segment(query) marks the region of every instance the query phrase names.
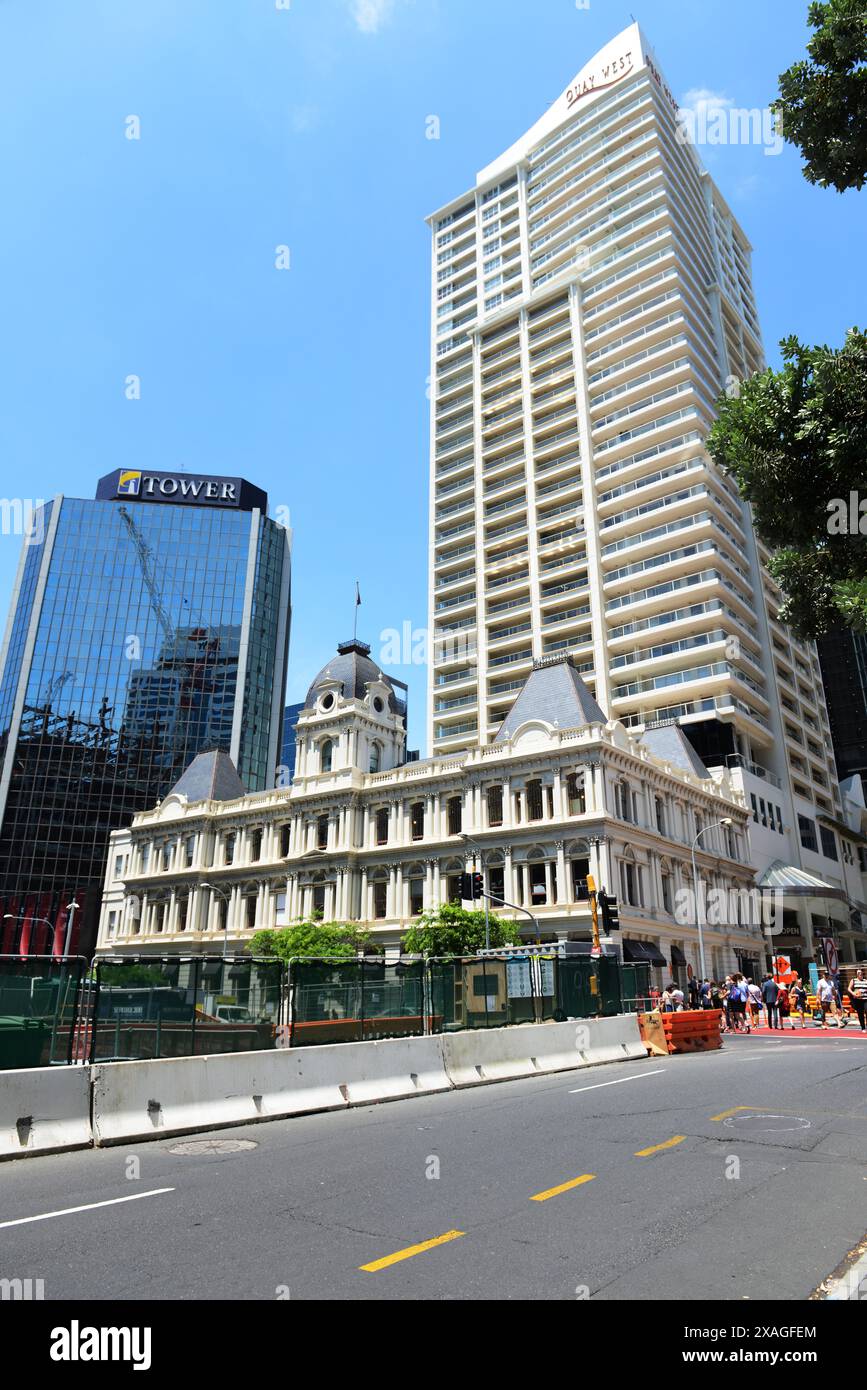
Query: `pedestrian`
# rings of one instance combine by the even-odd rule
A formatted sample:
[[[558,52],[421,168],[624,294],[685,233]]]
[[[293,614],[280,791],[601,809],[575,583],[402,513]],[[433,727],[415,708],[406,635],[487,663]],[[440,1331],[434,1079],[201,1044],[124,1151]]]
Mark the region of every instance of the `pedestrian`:
[[[669,987],[673,998],[675,1011],[684,1011],[685,1007],[685,997],[683,992],[678,984],[674,983]]]
[[[665,986],[660,998],[660,1008],[662,1012],[670,1013],[675,1011],[674,988],[673,982]]]
[[[805,1016],[807,1005],[807,992],[800,977],[796,976],[789,989],[790,1009],[790,1014],[800,1013],[802,1031],[806,1027]],[[791,1026],[793,1031],[796,1026],[792,1018]]]
[[[848,1026],[848,1019],[843,999],[843,990],[840,977],[839,972],[835,972],[832,977],[832,982],[834,989],[835,1004],[839,1010],[839,1018],[838,1027],[844,1027]]]
[[[761,989],[761,993],[767,1013],[767,1024],[769,1029],[781,1028],[778,1003],[779,997],[778,987],[771,975],[765,975]]]
[[[730,1011],[735,1032],[750,1032],[750,1025],[747,1018],[748,989],[743,975],[737,973],[731,978],[730,991]]]
[[[762,997],[761,988],[755,981],[748,980],[749,1006],[753,1026],[758,1027],[761,1021]]]
[[[785,1029],[786,1022],[790,1017],[790,999],[788,987],[783,983],[779,981],[778,986],[778,1007],[781,1030]],[[794,1029],[794,1023],[790,1026]]]
[[[858,967],[849,984],[848,990],[849,996],[857,1014],[861,1031],[867,1033],[867,979],[863,967]]]
[[[820,1025],[823,1030],[827,1030],[827,1024],[826,1019],[829,1011],[835,1020],[835,1025],[839,1023],[837,1012],[837,1006],[834,987],[827,970],[823,969],[820,975],[817,988],[817,993],[820,1015]]]
[[[720,992],[725,1014],[726,1026],[728,1031],[735,1031],[734,1016],[736,1012],[733,999],[734,987],[732,977],[727,975],[722,985]]]
[[[712,997],[712,988],[711,983],[707,978],[701,981],[700,992],[700,1007],[704,1009],[709,1009],[714,1007]]]
[[[688,982],[688,990],[690,1006],[691,1010],[696,1010],[701,1007],[700,1000],[700,985],[698,980],[695,975],[691,975]]]

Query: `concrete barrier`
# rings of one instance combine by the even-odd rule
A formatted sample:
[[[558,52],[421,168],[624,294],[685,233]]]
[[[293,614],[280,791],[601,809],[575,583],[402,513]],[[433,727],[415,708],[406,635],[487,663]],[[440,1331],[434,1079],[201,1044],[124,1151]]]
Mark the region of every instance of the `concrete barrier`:
[[[646,1058],[635,1015],[454,1033],[437,1036],[330,1045],[288,1050],[98,1064],[92,1067],[41,1068],[0,1073],[0,1158],[189,1133],[446,1091],[450,1089],[567,1070],[603,1062]]]
[[[641,1039],[635,1015],[543,1025],[529,1024],[500,1029],[444,1034],[442,1040],[446,1072],[456,1087],[462,1087],[566,1070],[613,1061],[646,1059],[646,1050]]]
[[[27,1068],[0,1074],[0,1160],[90,1146],[92,1142],[90,1111],[90,1076],[86,1067]]]
[[[344,1108],[450,1089],[438,1037],[424,1037],[195,1058],[101,1064],[93,1068],[93,1138],[101,1145]]]
[[[436,1036],[347,1044],[315,1050],[340,1054],[336,1060],[340,1068],[350,1105],[360,1105],[450,1090],[451,1083],[445,1069],[441,1038]]]

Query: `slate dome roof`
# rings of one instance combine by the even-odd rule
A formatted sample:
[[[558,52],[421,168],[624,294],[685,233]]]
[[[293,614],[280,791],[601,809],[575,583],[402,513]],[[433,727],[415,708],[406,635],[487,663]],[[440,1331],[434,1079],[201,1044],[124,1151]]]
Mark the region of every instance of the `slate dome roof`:
[[[359,639],[339,644],[337,653],[317,675],[308,690],[304,708],[310,708],[315,704],[321,685],[327,682],[340,682],[343,698],[363,700],[367,693],[365,687],[368,682],[377,681],[385,683],[389,689],[389,708],[394,713],[400,713],[401,704],[389,679],[370,658],[370,646]]]

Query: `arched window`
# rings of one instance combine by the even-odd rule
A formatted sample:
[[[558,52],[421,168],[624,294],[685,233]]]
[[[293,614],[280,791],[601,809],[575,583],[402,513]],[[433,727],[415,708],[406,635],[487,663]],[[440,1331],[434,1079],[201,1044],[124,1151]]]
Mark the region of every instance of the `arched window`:
[[[320,770],[324,773],[330,773],[332,770],[333,756],[333,741],[329,739],[325,739],[321,745],[320,754]]]
[[[370,750],[369,773],[379,773],[381,766],[381,746],[375,742],[371,744]]]

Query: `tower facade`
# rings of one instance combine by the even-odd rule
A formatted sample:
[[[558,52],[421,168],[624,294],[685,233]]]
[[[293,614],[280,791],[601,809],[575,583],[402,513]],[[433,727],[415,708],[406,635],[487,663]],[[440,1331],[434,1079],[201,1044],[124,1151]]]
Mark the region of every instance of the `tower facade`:
[[[100,481],[95,499],[56,497],[37,513],[23,549],[0,665],[0,950],[39,953],[86,952],[93,939],[110,833],[167,793],[198,751],[220,748],[230,755],[249,789],[272,786],[279,753],[290,621],[290,568],[288,532],[267,517],[267,496],[241,479],[118,470]]]
[[[818,657],[777,620],[782,596],[765,569],[766,554],[733,481],[716,468],[703,449],[718,395],[764,366],[747,238],[677,122],[677,104],[639,27],[633,23],[597,54],[527,133],[478,175],[474,186],[432,215],[429,624],[433,647],[428,710],[430,746],[435,755],[491,743],[534,661],[567,651],[604,712],[638,731],[676,721],[708,766],[733,769],[754,814],[759,868],[780,861],[832,879],[843,900],[849,895],[832,841],[844,826]]]

